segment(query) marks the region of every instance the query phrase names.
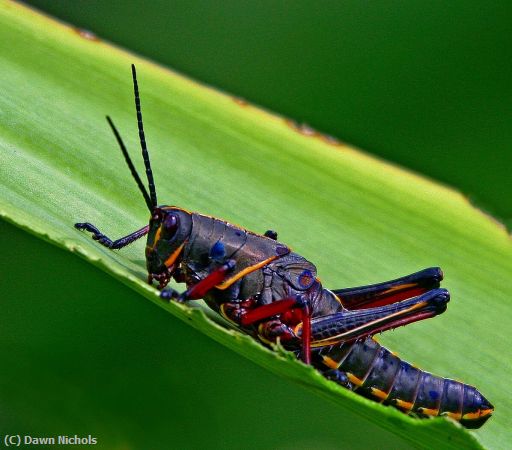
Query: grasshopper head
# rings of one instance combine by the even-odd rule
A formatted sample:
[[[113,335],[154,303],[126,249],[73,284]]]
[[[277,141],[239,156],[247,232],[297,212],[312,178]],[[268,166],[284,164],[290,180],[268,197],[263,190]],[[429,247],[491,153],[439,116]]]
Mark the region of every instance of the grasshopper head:
[[[158,280],[160,289],[166,286],[178,265],[186,242],[190,234],[192,223],[191,214],[179,208],[170,206],[158,206],[155,184],[144,132],[140,100],[135,66],[132,64],[132,74],[135,102],[140,143],[147,179],[147,189],[140,177],[129,155],[126,147],[112,120],[107,115],[107,120],[114,134],[132,175],[143,196],[148,209],[151,215],[149,225],[142,230],[135,239],[142,236],[147,232],[148,236],[146,251],[146,262],[148,273],[148,281],[151,285],[153,279]]]
[[[179,264],[185,244],[190,234],[192,223],[191,214],[177,207],[165,206],[158,206],[153,209],[149,224],[149,230],[146,248],[146,263],[148,272],[149,280],[155,279],[159,281],[159,288],[161,289],[167,285],[173,273]]]

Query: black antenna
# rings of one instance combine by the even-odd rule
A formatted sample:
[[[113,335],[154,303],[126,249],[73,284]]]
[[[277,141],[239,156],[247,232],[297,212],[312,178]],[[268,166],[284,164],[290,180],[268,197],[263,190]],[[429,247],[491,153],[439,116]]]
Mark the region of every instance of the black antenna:
[[[153,209],[153,205],[148,193],[140,178],[132,161],[129,155],[125,145],[119,133],[110,117],[106,115],[106,118],[113,132],[120,147],[126,162],[130,170],[132,175],[136,182],[144,197],[146,203],[151,213]]]
[[[132,73],[134,89],[135,101],[139,134],[141,148],[147,176],[150,196],[151,198],[151,203],[153,208],[157,206],[157,200],[155,187],[154,183],[153,176],[146,144],[144,131],[143,126],[139,94],[135,67],[132,63]]]

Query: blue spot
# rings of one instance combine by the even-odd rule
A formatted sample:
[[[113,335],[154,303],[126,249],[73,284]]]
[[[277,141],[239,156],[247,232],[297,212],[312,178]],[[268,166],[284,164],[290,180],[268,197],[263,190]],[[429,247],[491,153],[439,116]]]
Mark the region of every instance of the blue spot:
[[[436,391],[430,390],[429,393],[430,399],[433,400],[437,400],[439,397],[439,393]]]
[[[209,257],[213,260],[218,261],[222,261],[224,258],[226,254],[225,247],[223,243],[219,241],[218,241],[211,247]]]
[[[300,274],[298,279],[299,283],[300,286],[304,289],[310,288],[313,283],[314,283],[315,279],[313,276],[312,272],[306,269]]]

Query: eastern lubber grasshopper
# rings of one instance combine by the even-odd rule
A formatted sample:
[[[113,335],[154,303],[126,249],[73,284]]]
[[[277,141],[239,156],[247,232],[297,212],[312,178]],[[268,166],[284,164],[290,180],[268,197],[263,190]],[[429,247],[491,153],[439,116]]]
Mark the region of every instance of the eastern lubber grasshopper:
[[[439,288],[443,275],[439,268],[430,268],[395,280],[373,285],[328,291],[319,282],[314,265],[277,240],[277,234],[270,230],[262,235],[254,233],[219,219],[187,211],[176,206],[159,206],[145,139],[135,67],[131,66],[140,141],[149,189],[148,193],[132,162],[122,139],[111,119],[107,119],[131,172],[144,198],[150,213],[149,224],[114,242],[89,223],[76,223],[75,228],[93,233],[92,238],[109,249],[120,249],[147,234],[146,257],[149,285],[156,279],[163,299],[181,302],[203,298],[209,306],[240,329],[267,344],[278,341],[304,362],[312,365],[327,378],[376,401],[394,406],[407,413],[422,417],[447,415],[469,428],[478,428],[492,415],[493,407],[477,389],[466,384],[432,375],[402,361],[370,337],[379,332],[435,316],[445,311],[449,298],[448,290]],[[171,278],[186,284],[187,288],[182,294],[166,287]]]

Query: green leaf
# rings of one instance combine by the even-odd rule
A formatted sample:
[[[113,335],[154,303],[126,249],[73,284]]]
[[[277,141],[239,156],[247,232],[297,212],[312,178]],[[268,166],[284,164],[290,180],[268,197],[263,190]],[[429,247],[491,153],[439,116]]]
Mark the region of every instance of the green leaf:
[[[370,430],[381,429],[391,448],[403,446],[405,441],[418,448],[481,448],[479,441],[493,448],[504,448],[510,440],[507,417],[512,403],[501,387],[509,370],[510,348],[503,334],[509,329],[512,257],[511,240],[503,228],[469,204],[461,195],[332,140],[298,127],[290,122],[200,85],[8,1],[0,2],[0,39],[5,44],[1,51],[0,143],[2,159],[0,170],[0,216],[31,233],[79,255],[197,329],[267,369],[297,383],[297,400],[290,408],[295,413],[310,390],[330,400],[324,405],[326,413],[341,412],[346,422],[336,423],[342,444],[358,422]],[[446,313],[438,319],[412,325],[383,335],[381,340],[407,360],[439,375],[460,379],[477,386],[496,407],[495,416],[480,430],[471,433],[445,419],[417,421],[393,409],[370,402],[323,379],[318,373],[281,353],[269,351],[246,336],[220,326],[205,316],[200,308],[161,303],[155,290],[146,285],[142,241],[116,253],[106,250],[72,227],[73,222],[89,220],[116,239],[147,223],[147,211],[103,117],[107,113],[114,119],[135,157],[138,148],[129,65],[137,64],[146,129],[160,201],[223,218],[260,233],[271,227],[279,232],[279,238],[316,264],[325,286],[333,288],[382,281],[434,265],[442,266],[453,298]],[[318,424],[309,416],[306,423],[301,422],[299,436],[316,439]],[[3,336],[1,351],[7,359],[13,338]],[[63,266],[54,279],[71,277],[72,267]],[[249,394],[245,390],[230,392],[242,405]],[[363,447],[374,437],[364,431],[357,438]],[[33,326],[14,314],[20,329]],[[261,398],[273,397],[273,386],[269,384]],[[37,258],[27,254],[28,271],[38,270],[29,264]],[[10,274],[24,280],[24,272]],[[33,351],[26,357],[39,361]],[[232,432],[228,420],[224,432]],[[22,339],[16,332],[14,342]]]

